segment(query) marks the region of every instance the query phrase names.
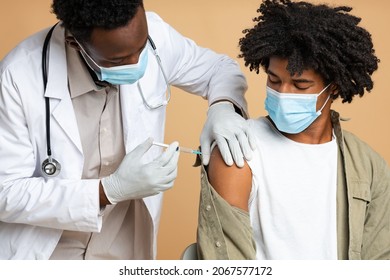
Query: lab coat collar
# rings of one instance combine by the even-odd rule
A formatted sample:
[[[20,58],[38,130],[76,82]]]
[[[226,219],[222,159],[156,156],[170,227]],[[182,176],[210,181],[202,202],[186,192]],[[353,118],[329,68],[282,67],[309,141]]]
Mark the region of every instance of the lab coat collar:
[[[45,94],[45,97],[61,99],[65,98],[69,94],[67,85],[66,52],[64,46],[65,45],[64,28],[63,29],[59,23],[55,28],[53,32],[49,47],[49,53],[48,57],[49,61],[48,70],[48,77],[47,86]]]

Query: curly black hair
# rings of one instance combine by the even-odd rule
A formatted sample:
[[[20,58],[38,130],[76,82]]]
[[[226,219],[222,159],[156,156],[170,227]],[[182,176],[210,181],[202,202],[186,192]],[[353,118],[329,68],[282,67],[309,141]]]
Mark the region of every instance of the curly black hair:
[[[253,28],[243,30],[244,36],[239,41],[240,53],[238,58],[244,58],[245,66],[249,66],[250,71],[254,70],[259,74],[259,67],[267,69],[270,57],[275,56],[286,58],[288,62],[287,69],[291,75],[300,74],[306,69],[312,69],[321,75],[326,83],[332,82],[337,88],[337,94],[332,97],[335,99],[341,97],[343,102],[350,103],[355,95],[364,96],[364,90],[370,91],[373,87],[371,76],[378,67],[379,59],[376,57],[370,33],[358,25],[361,19],[348,13],[353,9],[347,6],[331,7],[327,5],[315,5],[305,2],[292,2],[288,0],[264,0],[257,11],[260,15],[252,20],[257,23]]]
[[[94,28],[112,29],[124,26],[133,18],[140,6],[143,7],[143,0],[72,0],[53,0],[52,7],[52,11],[58,19],[62,21],[62,25],[68,30],[81,42],[88,42]]]

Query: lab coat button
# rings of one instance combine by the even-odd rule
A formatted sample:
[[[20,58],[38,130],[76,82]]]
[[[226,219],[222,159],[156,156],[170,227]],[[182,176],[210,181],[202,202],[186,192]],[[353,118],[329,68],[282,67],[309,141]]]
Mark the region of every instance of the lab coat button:
[[[211,207],[212,206],[208,205],[206,207],[206,211],[210,211]]]
[[[221,244],[218,240],[215,244],[216,247],[221,247]]]

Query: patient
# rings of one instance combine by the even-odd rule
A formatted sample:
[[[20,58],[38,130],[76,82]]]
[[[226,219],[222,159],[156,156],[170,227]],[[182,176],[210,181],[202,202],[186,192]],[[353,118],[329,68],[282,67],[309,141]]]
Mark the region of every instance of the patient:
[[[256,136],[257,146],[253,159],[247,162],[243,168],[226,166],[217,147],[213,150],[209,166],[202,168],[202,193],[199,213],[198,244],[199,257],[205,259],[330,259],[390,259],[390,170],[385,160],[357,137],[341,128],[339,114],[331,109],[333,100],[339,99],[350,104],[356,96],[362,96],[373,88],[372,74],[376,70],[379,61],[375,55],[370,33],[358,26],[360,19],[350,14],[351,8],[311,4],[303,2],[269,0],[262,3],[253,28],[244,30],[244,37],[239,40],[241,55],[247,66],[258,74],[261,68],[267,75],[265,106],[269,116],[247,120]]]

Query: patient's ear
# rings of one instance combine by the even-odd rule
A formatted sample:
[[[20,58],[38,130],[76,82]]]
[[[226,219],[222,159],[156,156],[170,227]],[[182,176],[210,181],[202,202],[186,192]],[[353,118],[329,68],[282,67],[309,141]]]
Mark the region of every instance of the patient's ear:
[[[330,92],[330,102],[334,103],[333,102],[339,95],[339,91],[338,86],[332,83],[329,88]]]
[[[333,84],[330,86],[331,94],[333,96],[337,96],[338,94],[338,86]]]

